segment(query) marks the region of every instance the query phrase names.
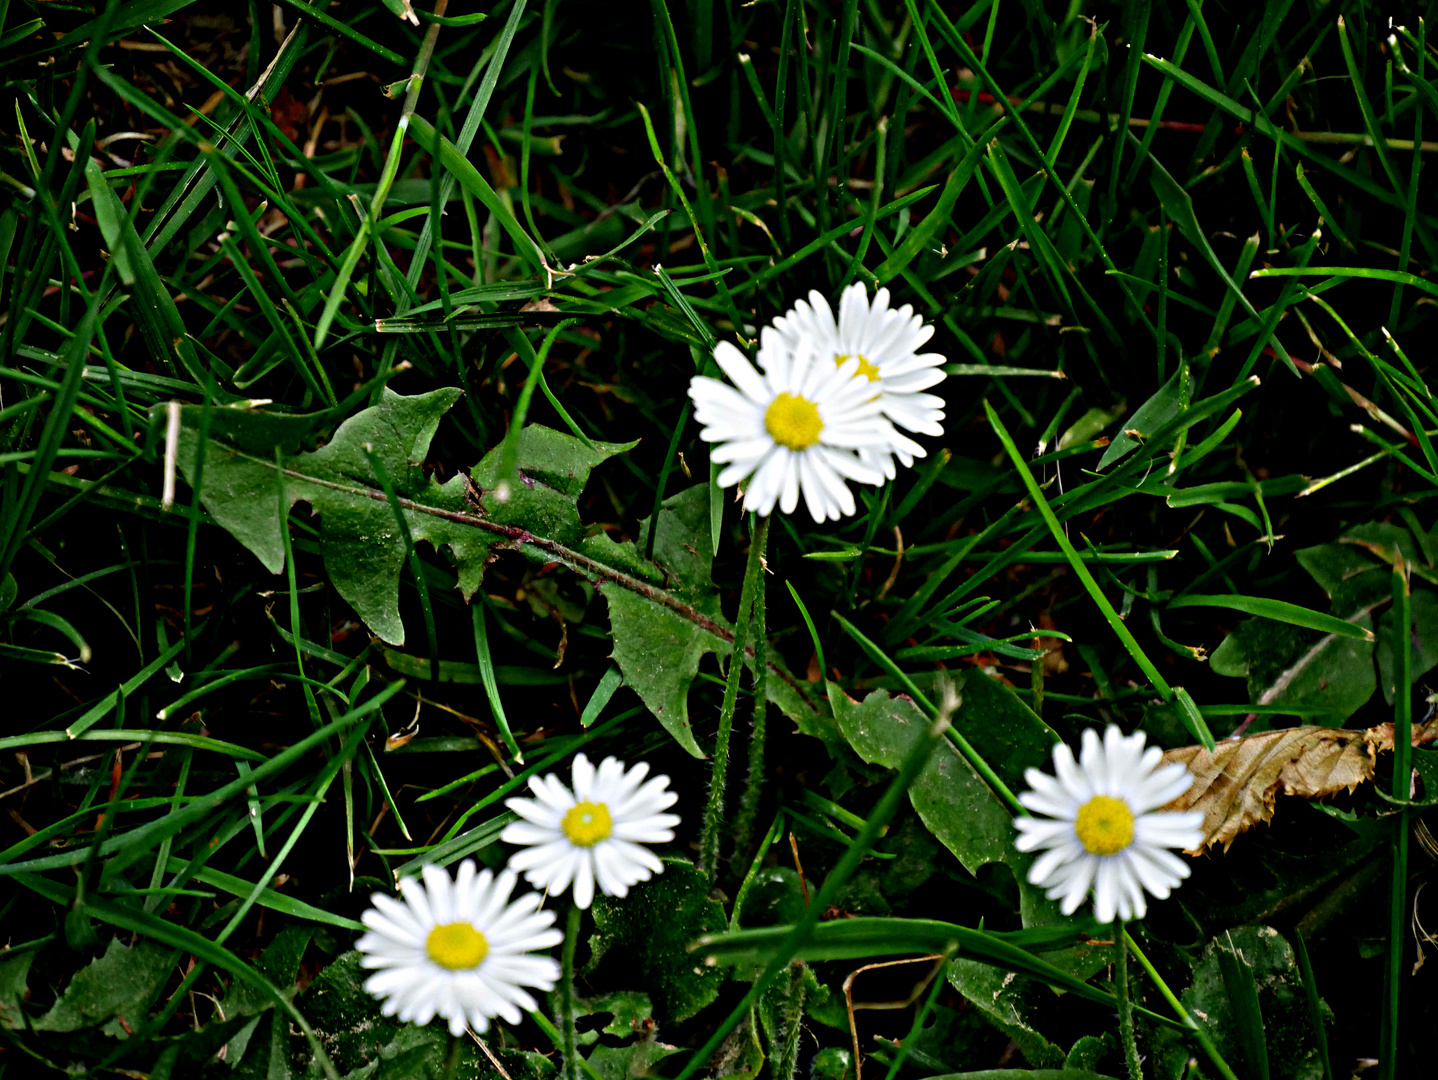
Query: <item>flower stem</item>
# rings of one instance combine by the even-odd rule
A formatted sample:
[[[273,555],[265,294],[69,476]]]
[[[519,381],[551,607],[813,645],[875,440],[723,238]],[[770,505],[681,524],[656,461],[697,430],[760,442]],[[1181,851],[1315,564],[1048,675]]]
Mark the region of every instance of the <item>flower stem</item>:
[[[572,900],[569,909],[561,960],[560,1011],[559,1024],[563,1045],[563,1062],[562,1077],[566,1080],[579,1080],[579,1063],[576,1040],[576,1024],[573,977],[575,956],[582,915],[581,909]]]
[[[1142,1080],[1142,1070],[1137,1050],[1128,981],[1126,935],[1122,918],[1116,918],[1113,923],[1113,933],[1115,941],[1115,988],[1118,1000],[1119,1020],[1119,1035],[1130,1080]]]
[[[736,855],[747,853],[763,787],[765,746],[767,730],[767,702],[766,683],[767,668],[766,645],[766,588],[763,583],[761,562],[760,586],[754,592],[751,636],[753,641],[754,666],[752,687],[754,700],[753,728],[749,745],[747,781],[736,819],[734,843]],[[761,560],[764,553],[761,547],[760,554]]]
[[[806,967],[802,961],[791,961],[788,990],[782,1007],[782,1044],[780,1056],[773,1073],[774,1080],[793,1080],[796,1070],[803,1016],[803,1008],[806,992],[804,976]]]
[[[1157,970],[1127,932],[1123,930],[1122,937],[1127,950],[1133,954],[1180,1020],[1194,1036],[1224,1080],[1238,1080],[1235,1073],[1222,1057],[1208,1035],[1191,1016],[1160,975]]]
[[[445,1061],[441,1073],[442,1080],[454,1080],[462,1054],[463,1044],[463,1036],[450,1035]]]
[[[769,520],[767,516],[753,516],[751,520],[751,543],[736,620],[734,638],[713,758],[713,769],[700,842],[700,870],[711,885],[715,882],[720,842],[719,828],[723,815],[725,785],[729,743],[740,678],[744,665],[747,634],[756,591],[761,588],[761,561],[767,538]]]

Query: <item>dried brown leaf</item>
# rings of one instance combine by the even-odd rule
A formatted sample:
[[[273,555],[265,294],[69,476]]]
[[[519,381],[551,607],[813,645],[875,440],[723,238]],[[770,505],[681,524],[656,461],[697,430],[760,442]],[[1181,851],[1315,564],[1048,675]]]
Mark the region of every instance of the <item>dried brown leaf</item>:
[[[1375,746],[1366,732],[1315,726],[1307,726],[1268,732],[1218,743],[1212,755],[1200,746],[1182,747],[1165,753],[1164,761],[1184,763],[1196,778],[1188,792],[1162,808],[1167,811],[1202,810],[1204,842],[1188,854],[1197,854],[1220,842],[1226,850],[1239,833],[1273,816],[1276,796],[1283,794],[1318,798],[1353,789],[1373,776]]]
[[[1166,811],[1202,810],[1204,842],[1186,854],[1196,855],[1221,842],[1226,851],[1236,836],[1256,824],[1272,819],[1276,797],[1281,794],[1320,798],[1356,788],[1373,777],[1375,754],[1393,750],[1393,723],[1384,723],[1363,731],[1313,726],[1290,728],[1219,742],[1212,755],[1200,746],[1181,747],[1164,753],[1164,762],[1182,762],[1194,775],[1194,784],[1184,795],[1161,808]],[[1438,718],[1426,724],[1412,726],[1412,745],[1421,746],[1438,739]]]

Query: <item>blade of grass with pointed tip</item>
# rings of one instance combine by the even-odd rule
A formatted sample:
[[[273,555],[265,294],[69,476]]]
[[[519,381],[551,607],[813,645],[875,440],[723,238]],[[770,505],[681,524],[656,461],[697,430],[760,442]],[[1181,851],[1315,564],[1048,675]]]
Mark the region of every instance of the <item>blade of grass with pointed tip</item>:
[[[1216,594],[1187,594],[1174,597],[1165,605],[1169,609],[1196,607],[1214,607],[1232,610],[1326,633],[1368,642],[1375,640],[1373,632],[1336,616],[1314,611],[1285,601],[1242,595]]]
[[[1172,698],[1172,690],[1114,609],[1071,543],[1025,461],[993,407],[985,400],[985,409],[989,420],[1015,467],[1032,501],[1039,511],[1055,540],[1068,559],[1070,565],[1086,591],[1130,655],[1164,700]]]

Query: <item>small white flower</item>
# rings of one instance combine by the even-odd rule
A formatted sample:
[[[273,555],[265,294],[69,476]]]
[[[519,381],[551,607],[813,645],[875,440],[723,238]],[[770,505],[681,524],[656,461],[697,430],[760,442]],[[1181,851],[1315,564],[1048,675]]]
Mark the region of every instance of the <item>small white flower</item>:
[[[679,816],[660,812],[677,802],[677,794],[668,790],[668,776],[658,776],[644,783],[649,767],[641,761],[631,771],[613,757],[606,757],[596,769],[582,752],[572,762],[573,792],[553,774],[530,778],[529,786],[536,799],[511,798],[505,804],[523,819],[504,828],[501,841],[526,847],[510,857],[509,868],[524,873],[529,883],[554,895],[574,884],[574,902],[582,909],[591,906],[596,883],[603,894],[624,897],[630,886],[663,871],[662,862],[642,844],[672,841]]]
[[[859,374],[878,383],[880,411],[899,428],[929,436],[942,436],[943,398],[923,392],[946,378],[940,366],[946,360],[941,354],[917,352],[935,332],[907,305],[891,310],[889,290],[880,287],[870,305],[863,283],[855,282],[841,293],[837,321],[825,297],[817,291],[810,291],[808,303],[802,300],[761,333],[760,365],[780,340],[792,351],[807,341],[818,355],[832,358],[837,365],[857,356]],[[919,444],[896,432],[891,450],[907,468],[926,453]],[[860,449],[860,458],[892,479],[896,474],[891,453]]]
[[[1102,741],[1091,728],[1083,733],[1081,763],[1065,743],[1056,744],[1053,753],[1056,778],[1031,767],[1024,774],[1031,789],[1018,797],[1023,806],[1048,818],[1018,817],[1014,822],[1020,832],[1016,845],[1021,852],[1046,849],[1029,870],[1028,881],[1046,889],[1049,899],[1063,898],[1062,913],[1072,915],[1093,888],[1098,921],[1141,918],[1146,914],[1145,890],[1162,900],[1190,873],[1188,866],[1166,848],[1195,848],[1202,840],[1202,812],[1153,812],[1190,789],[1194,777],[1183,764],[1159,765],[1163,754],[1157,746],[1146,749],[1142,731],[1125,738],[1116,726],[1108,726]]]
[[[496,878],[489,869],[477,874],[473,860],[464,860],[454,881],[439,866],[423,866],[424,885],[409,877],[398,882],[404,902],[378,892],[361,920],[370,930],[357,941],[363,967],[381,969],[366,980],[364,989],[383,1000],[382,1013],[424,1026],[437,1015],[445,1019],[456,1037],[469,1025],[482,1034],[494,1015],[518,1024],[522,1010],[535,1011],[537,1004],[523,986],[550,991],[560,976],[560,967],[552,957],[531,954],[561,942],[564,935],[553,927],[554,913],[540,909],[543,895],[531,892],[512,903],[508,902],[518,877],[507,869]]]
[[[717,480],[725,488],[749,477],[743,507],[765,516],[777,505],[783,513],[793,513],[801,493],[813,518],[817,523],[855,513],[856,505],[844,479],[873,484],[884,482],[879,467],[862,462],[855,451],[886,455],[898,434],[881,414],[881,403],[868,379],[857,376],[860,360],[852,357],[835,369],[827,356],[819,356],[807,341],[794,350],[776,338],[760,349],[761,375],[738,349],[724,341],[715,348],[714,358],[735,386],[705,376],[692,379],[689,392],[704,441],[720,444],[712,451],[712,460],[726,465]]]

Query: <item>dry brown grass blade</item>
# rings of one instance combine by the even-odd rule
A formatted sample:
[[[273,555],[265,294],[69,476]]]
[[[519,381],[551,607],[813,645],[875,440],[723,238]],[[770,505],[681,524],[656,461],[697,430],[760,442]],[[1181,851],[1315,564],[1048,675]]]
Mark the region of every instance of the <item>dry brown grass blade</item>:
[[[1273,817],[1276,797],[1280,794],[1319,798],[1354,789],[1372,778],[1376,753],[1393,749],[1393,724],[1382,724],[1364,731],[1308,726],[1272,731],[1218,743],[1212,755],[1200,746],[1179,747],[1164,754],[1164,762],[1182,762],[1196,778],[1189,791],[1161,809],[1168,811],[1202,810],[1204,843],[1187,854],[1197,855],[1220,842],[1226,851],[1238,834]],[[1413,727],[1413,745],[1421,745],[1438,737],[1438,722]]]

